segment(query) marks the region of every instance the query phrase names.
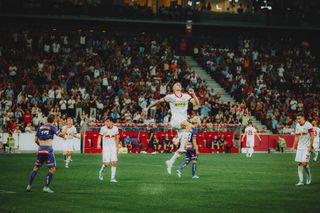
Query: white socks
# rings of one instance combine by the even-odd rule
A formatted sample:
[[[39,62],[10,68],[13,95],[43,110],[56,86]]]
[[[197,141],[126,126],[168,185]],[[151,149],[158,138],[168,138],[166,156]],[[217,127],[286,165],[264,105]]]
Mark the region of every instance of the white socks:
[[[246,155],[247,157],[251,157],[254,152],[254,149],[251,147],[250,147],[246,149]]]
[[[112,166],[111,169],[111,179],[115,179],[116,169],[116,167]]]
[[[304,169],[308,176],[311,176],[311,173],[309,164],[305,167],[304,168]]]
[[[101,173],[103,173],[105,168],[105,167],[104,163],[101,167],[100,172]]]
[[[171,159],[169,160],[172,165],[173,165],[176,160],[181,156],[178,152],[175,152]]]
[[[115,179],[116,171],[116,167],[112,166],[111,167],[111,179]],[[106,167],[104,164],[101,166],[100,172],[102,175]]]
[[[298,166],[298,171],[299,183],[303,183],[303,171],[304,167],[302,166]]]
[[[318,156],[319,152],[317,151],[314,152],[315,155],[314,160],[317,161]]]
[[[249,150],[249,156],[251,157],[254,152],[254,149],[251,147]]]

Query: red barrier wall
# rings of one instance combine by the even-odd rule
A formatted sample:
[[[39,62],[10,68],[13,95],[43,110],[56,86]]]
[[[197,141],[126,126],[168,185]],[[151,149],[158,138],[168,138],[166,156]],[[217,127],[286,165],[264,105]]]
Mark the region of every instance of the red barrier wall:
[[[197,134],[197,138],[199,146],[199,152],[202,153],[210,153],[212,152],[211,148],[206,147],[204,141],[209,142],[213,140],[214,136],[218,135],[216,136],[224,135],[225,139],[228,143],[228,144],[232,146],[233,144],[233,132],[215,133],[217,132],[201,132]],[[97,142],[99,134],[99,132],[93,131],[87,131],[86,134],[84,142],[84,153],[101,153],[102,150],[97,148]],[[120,135],[120,139],[123,141],[124,137],[128,136],[132,138],[139,138],[144,147],[147,147],[148,143],[148,138],[149,136],[147,132],[120,132],[119,135]],[[165,136],[167,134],[168,134],[171,141],[176,135],[176,131],[169,131],[167,132],[156,132],[154,136],[160,140],[162,140]],[[231,151],[235,152],[238,152],[238,148],[236,148]]]
[[[266,151],[266,152],[270,149],[278,149],[278,144],[279,136],[282,136],[286,141],[287,147],[289,148],[293,146],[294,138],[296,136],[292,135],[260,135],[260,136],[262,140],[260,142],[257,136],[255,138],[255,148],[254,146],[255,151]],[[246,141],[245,138],[243,142],[242,140],[242,147],[245,148],[246,146]]]

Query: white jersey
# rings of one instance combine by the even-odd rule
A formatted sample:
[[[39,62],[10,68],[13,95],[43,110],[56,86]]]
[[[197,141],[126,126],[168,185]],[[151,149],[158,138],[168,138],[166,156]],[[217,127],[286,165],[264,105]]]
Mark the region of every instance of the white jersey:
[[[171,121],[181,121],[179,122],[186,121],[188,118],[188,113],[187,115],[188,105],[189,101],[192,99],[190,95],[188,94],[182,93],[182,94],[179,98],[178,96],[174,94],[166,95],[164,98],[165,101],[169,103],[172,117],[171,116]]]
[[[76,127],[74,126],[69,127],[65,126],[62,127],[62,132],[66,132],[66,136],[65,139],[68,140],[73,140],[75,136],[77,133]]]
[[[253,142],[255,137],[255,135],[257,132],[256,128],[253,127],[253,126],[249,126],[245,128],[245,133],[247,142]]]
[[[318,127],[313,127],[314,137],[314,143],[318,143],[319,145],[320,135],[320,128]]]
[[[62,132],[66,132],[66,136],[64,142],[63,140],[62,149],[65,152],[71,152],[75,149],[73,147],[75,135],[77,134],[77,131],[75,127],[73,126],[69,127],[65,126],[62,127]]]
[[[310,122],[306,121],[303,125],[297,124],[296,126],[295,135],[299,138],[298,145],[297,149],[308,149],[310,142],[310,137],[309,133],[312,132],[313,132],[313,128]]]
[[[116,148],[117,144],[116,146],[115,138],[118,134],[118,128],[115,126],[114,126],[111,128],[109,128],[105,126],[102,126],[100,130],[100,135],[102,136],[103,142],[103,149],[108,148]]]

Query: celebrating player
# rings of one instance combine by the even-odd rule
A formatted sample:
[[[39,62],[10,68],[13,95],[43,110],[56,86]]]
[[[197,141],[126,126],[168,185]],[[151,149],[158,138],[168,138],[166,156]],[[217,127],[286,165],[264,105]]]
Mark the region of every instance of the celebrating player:
[[[320,137],[319,132],[320,134],[320,127],[319,129],[317,121],[313,120],[315,121],[312,121],[314,136],[313,150],[315,157],[314,155],[313,161],[317,161],[317,158],[320,150],[319,143],[320,138],[318,137]]]
[[[294,143],[292,148],[293,150],[297,150],[295,160],[298,164],[298,172],[299,182],[295,185],[298,186],[302,186],[304,185],[303,180],[303,170],[305,170],[307,177],[306,184],[310,184],[311,182],[311,173],[310,169],[309,164],[308,164],[314,141],[314,137],[313,128],[311,124],[307,121],[306,121],[303,113],[298,113],[297,116],[297,120],[298,124],[296,126]]]
[[[112,163],[111,170],[111,177],[110,182],[112,182],[116,183],[118,181],[115,179],[117,162],[117,157],[120,145],[119,142],[118,128],[117,127],[113,125],[112,118],[107,118],[105,122],[105,126],[103,126],[100,130],[100,134],[98,138],[98,148],[100,148],[101,138],[103,142],[103,151],[102,149],[103,157],[103,164],[99,172],[99,179],[103,181],[105,167],[108,167],[110,162]]]
[[[252,157],[253,153],[254,153],[255,135],[258,137],[261,142],[261,140],[260,136],[257,132],[256,128],[254,126],[253,128],[253,123],[251,119],[248,120],[248,125],[245,129],[245,132],[243,137],[242,139],[243,141],[245,137],[246,138],[246,142],[247,150],[246,157]]]
[[[73,126],[73,122],[72,118],[67,118],[66,125],[62,127],[62,131],[65,135],[66,136],[64,141],[62,145],[64,146],[62,147],[64,159],[65,164],[65,168],[69,168],[69,162],[70,164],[73,148],[74,138],[79,138],[79,136],[77,136],[77,131],[74,125]]]
[[[199,100],[196,95],[193,89],[189,89],[189,94],[182,93],[182,88],[181,84],[177,82],[173,86],[173,94],[166,95],[165,97],[155,101],[145,108],[143,112],[147,113],[149,109],[153,107],[162,102],[168,102],[170,106],[171,114],[172,114],[170,123],[172,127],[178,131],[179,139],[181,142],[181,130],[187,128],[191,130],[192,126],[187,120],[188,118],[187,112],[188,108],[188,103],[191,102],[195,106],[199,106],[200,104]],[[166,161],[167,169],[168,173],[171,174],[171,170],[174,163],[181,155],[181,150],[184,150],[184,144],[180,142],[181,149],[174,153],[174,154],[170,160]]]
[[[177,171],[177,175],[181,178],[182,174],[182,170],[192,161],[192,177],[193,179],[197,179],[199,178],[196,174],[197,161],[198,157],[198,145],[196,139],[196,134],[197,121],[191,121],[191,122],[194,126],[191,130],[184,132],[182,137],[181,140],[185,140],[187,141],[185,144],[186,156],[185,160],[182,164]]]
[[[55,116],[51,114],[47,117],[48,124],[40,126],[37,130],[35,139],[35,143],[39,146],[37,157],[33,170],[29,179],[29,183],[26,189],[27,193],[31,191],[31,187],[34,179],[43,163],[45,162],[47,165],[49,169],[49,171],[46,177],[45,187],[44,185],[43,191],[49,193],[53,193],[53,191],[49,188],[52,178],[55,173],[56,169],[55,168],[56,164],[53,152],[52,143],[52,142],[54,135],[57,135],[64,138],[64,134],[53,124],[55,120]]]

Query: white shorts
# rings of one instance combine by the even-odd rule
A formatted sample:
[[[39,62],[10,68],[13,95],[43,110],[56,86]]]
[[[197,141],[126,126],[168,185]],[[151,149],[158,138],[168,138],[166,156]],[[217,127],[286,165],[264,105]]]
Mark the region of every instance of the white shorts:
[[[297,162],[309,162],[310,154],[307,149],[297,149],[295,160]]]
[[[187,121],[187,119],[185,119],[181,117],[182,118],[178,117],[177,118],[171,119],[170,123],[172,127],[173,128],[177,129],[181,129],[181,123],[185,121]]]
[[[107,147],[103,148],[103,163],[109,163],[113,161],[117,161],[118,160],[117,157],[117,152],[115,147]]]
[[[67,152],[73,151],[73,140],[67,140],[69,139],[65,140],[64,140],[62,144],[62,151]]]
[[[254,140],[247,140],[246,143],[246,147],[254,147]]]
[[[320,150],[319,146],[319,142],[318,141],[313,143],[313,147],[314,151],[319,151]]]

